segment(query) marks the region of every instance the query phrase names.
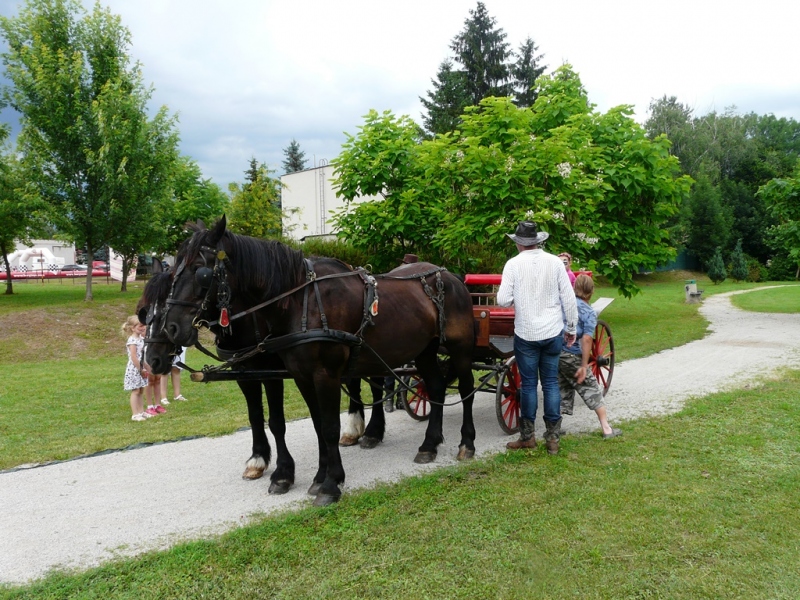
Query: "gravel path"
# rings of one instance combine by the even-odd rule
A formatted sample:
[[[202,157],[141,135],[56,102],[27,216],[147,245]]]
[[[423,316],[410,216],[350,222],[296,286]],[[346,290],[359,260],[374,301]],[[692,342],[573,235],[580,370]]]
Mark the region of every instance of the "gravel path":
[[[183,540],[210,536],[247,523],[255,516],[305,505],[310,501],[305,492],[313,476],[317,460],[312,426],[308,418],[288,424],[287,441],[297,464],[296,485],[286,496],[268,496],[268,476],[256,481],[244,481],[240,477],[252,443],[249,430],[218,438],[208,438],[165,444],[0,474],[0,583],[20,583],[43,576],[52,568],[85,569],[114,557],[134,555],[147,550],[166,547]],[[800,320],[797,315],[746,313],[732,307],[727,293],[706,298],[700,312],[711,322],[710,333],[703,340],[617,365],[607,403],[610,423],[616,425],[625,420],[678,411],[686,399],[741,385],[787,366],[800,367]],[[347,478],[345,492],[453,464],[459,438],[460,407],[445,409],[445,442],[434,465],[417,465],[411,462],[424,435],[425,424],[411,420],[402,410],[387,415],[387,439],[376,449],[342,448]],[[478,456],[502,451],[509,437],[503,434],[496,421],[493,394],[481,394],[475,402]],[[569,432],[599,431],[595,415],[578,401],[574,417],[565,417],[563,428]]]

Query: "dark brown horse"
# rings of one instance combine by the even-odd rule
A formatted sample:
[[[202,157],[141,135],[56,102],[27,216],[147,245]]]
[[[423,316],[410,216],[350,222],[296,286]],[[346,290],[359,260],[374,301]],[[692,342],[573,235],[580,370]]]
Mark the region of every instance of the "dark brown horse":
[[[304,397],[314,418],[316,412],[325,449],[320,451],[320,467],[324,467],[324,477],[316,476],[311,492],[316,492],[315,505],[326,505],[340,498],[344,473],[338,448],[339,432],[340,381],[346,377],[382,376],[388,368],[396,368],[413,361],[430,394],[432,409],[425,438],[415,458],[416,462],[433,462],[442,439],[442,420],[446,383],[436,358],[441,346],[448,353],[451,372],[458,377],[463,410],[459,458],[473,457],[475,432],[472,416],[473,377],[471,367],[474,333],[471,297],[463,283],[445,270],[425,262],[405,266],[373,279],[362,270],[354,270],[338,260],[322,258],[311,260],[284,244],[229,233],[224,216],[213,229],[197,231],[188,241],[185,255],[176,268],[164,320],[164,330],[173,343],[189,346],[196,343],[198,328],[209,325],[227,327],[257,311],[262,314],[269,328],[261,345],[264,350],[277,352]],[[233,297],[249,308],[241,313],[232,308]]]
[[[266,377],[260,380],[237,379],[237,383],[246,400],[252,435],[252,454],[246,463],[243,478],[251,480],[261,478],[271,461],[271,448],[264,429],[265,423],[261,388],[266,394],[269,412],[269,427],[276,441],[276,467],[271,475],[270,494],[286,494],[294,482],[295,464],[285,442],[284,383],[280,377]],[[147,330],[144,359],[155,374],[168,374],[171,368],[173,357],[181,353],[181,348],[170,341],[163,333],[161,319],[172,282],[170,273],[158,273],[149,280],[137,307],[140,320],[147,323]],[[215,351],[219,358],[226,360],[251,351],[262,338],[258,331],[267,331],[267,325],[258,313],[253,313],[248,321],[238,321],[223,336],[218,325],[211,328],[216,335]],[[372,448],[382,441],[385,431],[385,420],[382,410],[373,411],[373,417],[365,429],[364,422],[364,407],[360,399],[361,378],[347,381],[348,394],[356,399],[350,401],[350,426],[355,432],[346,444],[354,444],[360,440],[363,448]],[[275,353],[256,353],[251,357],[236,364],[236,369],[281,372],[285,366]],[[373,386],[373,400],[380,410],[381,390]]]

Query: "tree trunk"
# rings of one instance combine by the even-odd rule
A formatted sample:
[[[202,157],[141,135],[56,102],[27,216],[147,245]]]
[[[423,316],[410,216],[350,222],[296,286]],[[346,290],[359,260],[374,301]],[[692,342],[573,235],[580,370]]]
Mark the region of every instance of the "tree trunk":
[[[123,258],[122,264],[123,268],[121,286],[121,292],[127,292],[127,281],[128,273],[130,269],[128,260],[125,256]]]
[[[2,252],[3,260],[7,277],[6,282],[6,288],[5,295],[13,295],[13,287],[10,264],[7,257],[8,253],[5,245],[0,245],[0,252]]]
[[[94,258],[93,250],[90,246],[87,250],[87,269],[86,290],[85,301],[93,301],[92,284],[92,265]]]

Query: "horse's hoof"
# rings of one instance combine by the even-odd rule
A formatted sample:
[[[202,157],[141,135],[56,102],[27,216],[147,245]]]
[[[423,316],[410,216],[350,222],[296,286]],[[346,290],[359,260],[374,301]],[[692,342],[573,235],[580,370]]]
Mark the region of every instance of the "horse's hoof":
[[[376,447],[381,441],[380,439],[372,437],[365,436],[361,438],[360,443],[361,448],[368,449],[372,449]]]
[[[251,467],[246,467],[246,468],[242,476],[243,479],[248,480],[255,480],[260,478],[263,476],[265,469],[261,468]]]
[[[458,453],[456,458],[460,461],[467,460],[474,458],[475,450],[469,448],[465,446],[461,446]]]
[[[312,496],[316,496],[318,495],[322,485],[322,483],[320,483],[314,482],[309,488],[307,493]]]
[[[358,437],[347,435],[343,435],[339,441],[339,445],[344,447],[353,446],[358,443]]]
[[[323,494],[318,494],[313,502],[313,506],[318,507],[324,507],[333,504],[339,500],[339,496],[335,496],[328,494]]]
[[[419,451],[414,460],[415,463],[420,464],[427,464],[435,461],[437,454],[436,452],[425,452]]]
[[[290,489],[293,483],[292,481],[286,480],[275,480],[277,481],[272,481],[267,492],[272,495],[279,495],[286,494]]]

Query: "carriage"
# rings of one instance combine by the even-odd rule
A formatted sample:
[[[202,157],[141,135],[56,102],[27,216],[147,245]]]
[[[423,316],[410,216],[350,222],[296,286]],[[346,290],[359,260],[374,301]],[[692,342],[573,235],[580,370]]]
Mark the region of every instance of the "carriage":
[[[499,274],[467,274],[463,280],[471,290],[475,327],[475,344],[473,358],[473,370],[487,373],[481,377],[477,390],[495,393],[496,416],[501,429],[510,435],[519,431],[520,404],[519,395],[521,380],[514,356],[513,345],[515,308],[496,306],[496,291],[481,292],[472,290],[481,289],[485,286],[499,286],[503,277]],[[614,340],[608,323],[598,318],[589,364],[605,396],[611,385],[615,363]],[[406,373],[400,395],[403,407],[410,416],[417,420],[426,420],[430,413],[431,403],[424,384],[418,376]],[[598,315],[612,302],[613,298],[599,298],[591,305]],[[579,271],[575,273],[592,276],[592,271]],[[446,356],[441,356],[442,363],[446,362]]]

